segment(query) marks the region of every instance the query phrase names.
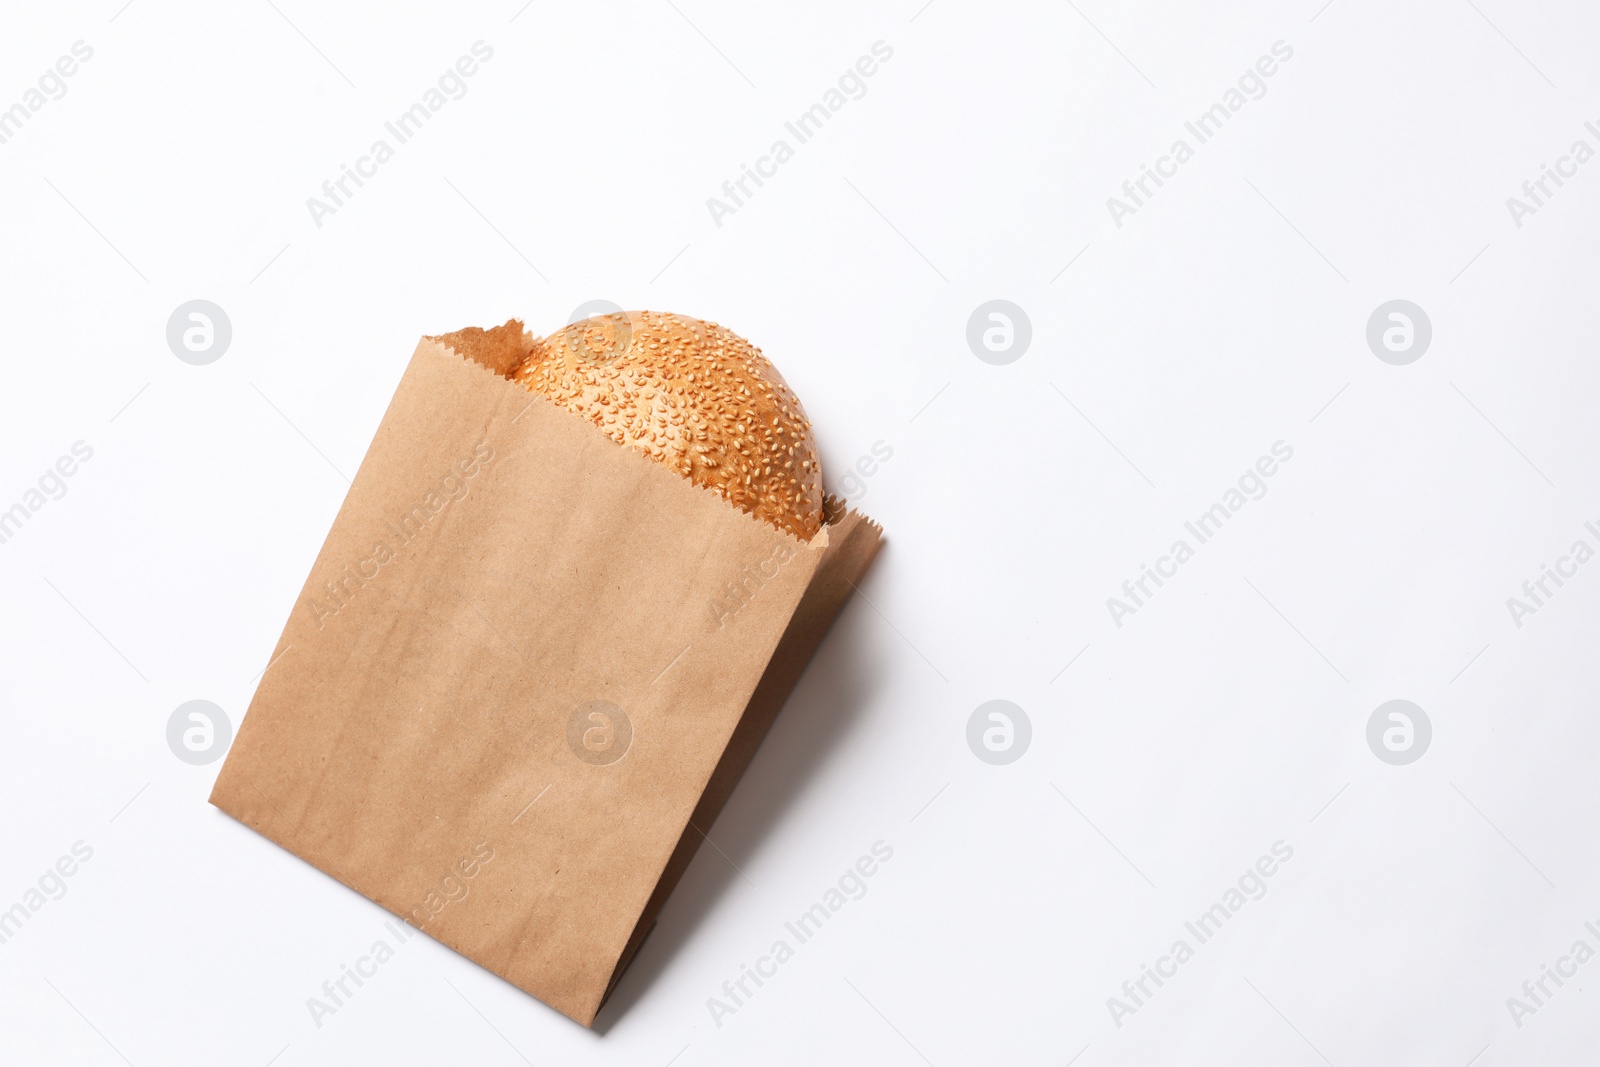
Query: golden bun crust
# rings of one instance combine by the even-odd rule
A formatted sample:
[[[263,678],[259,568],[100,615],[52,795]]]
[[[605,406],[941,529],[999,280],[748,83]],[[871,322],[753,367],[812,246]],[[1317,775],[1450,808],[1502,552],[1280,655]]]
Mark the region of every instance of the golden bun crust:
[[[816,534],[824,519],[819,457],[809,422],[800,403],[776,368],[749,342],[719,325],[673,314],[643,311],[599,316],[574,323],[538,342],[509,376],[532,391],[588,419],[618,442],[640,451],[748,513],[806,541]]]

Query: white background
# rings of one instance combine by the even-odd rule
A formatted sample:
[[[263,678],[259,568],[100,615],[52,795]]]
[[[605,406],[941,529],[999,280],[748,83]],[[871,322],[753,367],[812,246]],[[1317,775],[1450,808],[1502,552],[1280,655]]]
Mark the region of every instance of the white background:
[[[1600,13],[1576,3],[1445,0],[1219,4],[733,3],[344,5],[104,0],[7,8],[0,37],[0,109],[82,39],[94,56],[0,151],[5,382],[0,398],[0,510],[15,504],[80,439],[95,454],[0,550],[1,909],[81,839],[94,855],[0,950],[0,1062],[22,1064],[975,1064],[1564,1064],[1596,1048],[1595,961],[1517,1026],[1506,1002],[1600,920],[1595,646],[1600,563],[1590,563],[1518,627],[1505,603],[1600,519],[1600,373],[1592,354],[1600,162],[1583,168],[1518,227],[1505,202],[1600,120]],[[593,1034],[423,936],[412,940],[338,1013],[315,1025],[306,1001],[383,934],[384,912],[205,804],[217,767],[180,763],[164,739],[172,709],[199,697],[238,717],[419,335],[521,317],[542,334],[592,298],[715,319],[762,345],[808,406],[832,482],[879,440],[894,450],[856,503],[886,526],[888,547],[834,628]],[[720,1026],[706,1004],[879,839],[895,850],[868,889]],[[338,212],[315,225],[305,204],[481,38],[494,58]],[[1136,614],[1115,625],[1105,604],[1280,439],[1294,458]],[[1145,206],[1117,226],[1106,204],[1280,40],[1294,55]],[[881,39],[894,57],[720,228],[705,205]],[[1120,1027],[1107,1004],[1279,840],[1294,858]],[[180,363],[164,340],[172,309],[200,297],[227,310],[234,341],[211,366]],[[1017,763],[990,767],[966,746],[968,715],[995,697],[1025,708],[1034,740]],[[993,297],[1025,308],[1034,340],[1018,362],[989,366],[966,345],[967,317]],[[1397,697],[1426,709],[1434,740],[1419,762],[1391,767],[1366,745],[1368,716]],[[1409,366],[1380,362],[1364,338],[1374,308],[1400,297],[1427,311],[1433,344]]]

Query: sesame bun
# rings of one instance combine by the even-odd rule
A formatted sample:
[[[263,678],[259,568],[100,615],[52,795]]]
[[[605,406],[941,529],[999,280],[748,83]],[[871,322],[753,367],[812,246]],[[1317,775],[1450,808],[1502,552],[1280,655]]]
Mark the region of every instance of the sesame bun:
[[[757,518],[807,541],[824,522],[819,458],[809,422],[800,403],[772,363],[744,339],[718,325],[678,315],[645,311],[604,315],[576,322],[538,342],[509,376],[532,391],[589,420],[614,439],[645,454]]]

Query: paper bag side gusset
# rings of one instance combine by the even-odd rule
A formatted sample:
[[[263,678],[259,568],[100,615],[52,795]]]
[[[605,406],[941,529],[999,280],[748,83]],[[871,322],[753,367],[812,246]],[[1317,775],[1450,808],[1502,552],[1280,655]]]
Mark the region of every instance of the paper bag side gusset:
[[[686,870],[727,802],[798,680],[881,545],[881,528],[855,511],[845,511],[831,527],[833,537],[813,577],[691,817],[623,953],[606,992],[607,999],[647,937],[659,913]]]

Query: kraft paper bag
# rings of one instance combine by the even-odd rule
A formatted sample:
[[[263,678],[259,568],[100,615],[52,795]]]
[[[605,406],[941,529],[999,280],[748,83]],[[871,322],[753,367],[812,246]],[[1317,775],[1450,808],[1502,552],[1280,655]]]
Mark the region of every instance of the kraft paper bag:
[[[587,1027],[613,989],[809,659],[876,552],[882,531],[858,513],[830,508],[830,522],[808,544],[757,520],[504,377],[519,346],[484,344],[481,330],[420,342],[289,619],[210,796],[216,807],[451,947]]]

